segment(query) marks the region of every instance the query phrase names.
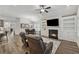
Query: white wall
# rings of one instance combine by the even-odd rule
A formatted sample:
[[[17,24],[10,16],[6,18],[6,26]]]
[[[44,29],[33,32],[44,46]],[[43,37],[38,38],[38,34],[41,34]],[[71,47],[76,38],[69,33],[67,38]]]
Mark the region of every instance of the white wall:
[[[77,18],[77,35],[79,38],[79,9],[78,7]]]
[[[20,24],[24,23],[22,24],[28,24],[29,26],[29,28],[26,29],[32,29],[34,28],[34,23],[28,18],[20,18]],[[20,28],[20,32],[25,32],[25,28]],[[31,28],[30,26],[31,26],[33,27]]]
[[[23,23],[30,24],[31,22],[29,18],[20,18],[20,23]]]
[[[6,26],[4,26],[6,28],[6,27],[9,27],[7,28],[9,30],[10,28],[13,28],[16,34],[19,34],[23,30],[23,31],[26,31],[24,29],[21,29],[20,24],[23,23],[25,24],[33,25],[33,27],[28,29],[32,29],[35,28],[38,31],[38,30],[41,30],[39,28],[40,27],[40,23],[39,22],[38,23],[37,22],[35,23],[35,22],[31,21],[31,19],[28,18],[16,18],[16,17],[10,17],[10,16],[2,16],[0,17],[1,19],[4,20],[4,23],[10,23],[6,25],[6,24],[5,24]],[[10,25],[9,24],[10,24]],[[9,26],[8,26],[9,25]]]
[[[27,28],[30,29],[35,29],[36,33],[39,34],[40,28],[40,20],[37,19],[39,18],[34,18],[38,21],[34,21],[30,18],[21,18],[20,21],[20,23],[28,24],[34,26],[31,28]],[[21,31],[25,32],[25,29],[21,29]]]
[[[9,26],[5,24],[5,26],[3,27],[7,28],[8,26],[8,30],[11,28],[13,28],[15,32],[15,34],[19,34],[20,30],[20,19],[16,17],[6,16],[1,16],[0,18],[5,21],[3,22],[6,23],[6,22],[10,24],[10,26]]]
[[[78,7],[77,18],[77,42],[79,48],[79,9]]]

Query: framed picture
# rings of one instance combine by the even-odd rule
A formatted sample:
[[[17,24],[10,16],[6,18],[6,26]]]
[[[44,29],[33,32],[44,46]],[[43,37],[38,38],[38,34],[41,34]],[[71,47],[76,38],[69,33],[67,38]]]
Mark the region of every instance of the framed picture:
[[[29,28],[29,24],[26,24],[22,23],[21,26],[21,28]]]

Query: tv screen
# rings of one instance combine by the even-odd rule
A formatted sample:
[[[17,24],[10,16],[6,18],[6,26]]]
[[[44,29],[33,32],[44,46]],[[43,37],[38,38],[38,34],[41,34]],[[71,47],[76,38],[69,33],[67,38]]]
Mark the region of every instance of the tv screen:
[[[47,20],[47,26],[59,26],[59,22],[58,19],[50,19],[52,20]]]

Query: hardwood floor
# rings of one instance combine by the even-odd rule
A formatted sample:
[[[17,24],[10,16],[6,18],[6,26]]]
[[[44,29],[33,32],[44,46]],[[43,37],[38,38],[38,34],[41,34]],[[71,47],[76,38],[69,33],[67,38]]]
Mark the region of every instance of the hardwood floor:
[[[76,43],[74,42],[66,41],[62,41],[59,47],[56,52],[56,54],[78,54],[79,53],[79,49]]]
[[[18,36],[15,37],[15,45],[13,46],[13,45],[8,43],[7,41],[0,43],[0,54],[25,54],[26,52],[25,52],[27,49],[24,49],[22,47],[23,44],[22,45],[21,38]],[[70,42],[70,41],[63,41],[60,43],[60,46],[58,48],[56,52],[56,54],[78,54],[79,53],[79,49],[77,45],[75,42]],[[12,48],[10,49],[10,46],[12,46]],[[12,48],[14,48],[12,49]],[[13,49],[15,49],[13,50]]]
[[[5,41],[1,42],[0,45],[0,54],[24,54],[25,52],[23,48],[22,50],[22,44],[21,40],[19,36],[17,36],[16,35],[15,40],[14,44],[16,45],[10,44],[8,43],[10,42]]]

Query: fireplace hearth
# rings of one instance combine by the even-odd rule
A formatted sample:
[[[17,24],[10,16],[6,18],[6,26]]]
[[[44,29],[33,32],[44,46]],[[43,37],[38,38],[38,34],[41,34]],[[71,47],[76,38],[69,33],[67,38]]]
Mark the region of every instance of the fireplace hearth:
[[[58,39],[58,30],[49,30],[49,38]]]

